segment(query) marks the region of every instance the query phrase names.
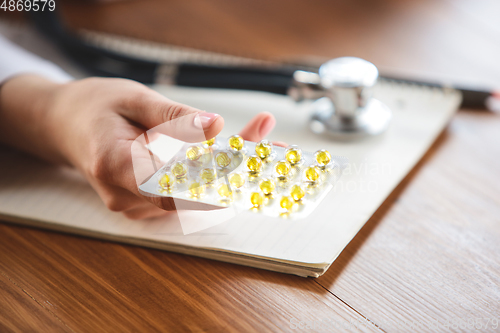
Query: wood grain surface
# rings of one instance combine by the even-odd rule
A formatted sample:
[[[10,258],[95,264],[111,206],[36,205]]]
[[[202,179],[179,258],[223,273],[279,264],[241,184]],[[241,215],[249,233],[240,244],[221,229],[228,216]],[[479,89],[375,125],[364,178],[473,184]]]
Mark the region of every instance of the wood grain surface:
[[[377,212],[341,255],[326,274],[318,278],[318,282],[383,328],[384,324],[396,327],[400,321],[416,321],[421,323],[444,322],[460,318],[466,320],[470,318],[498,318],[500,314],[500,261],[498,257],[500,249],[500,159],[499,135],[500,131],[500,116],[486,112],[460,111],[426,156]],[[468,328],[455,331],[472,331]]]
[[[22,332],[34,330],[57,329],[64,331],[89,332],[107,331],[126,332],[169,331],[173,332],[194,331],[227,331],[236,332],[253,331],[257,332],[290,330],[290,318],[303,316],[309,320],[328,318],[341,322],[355,320],[361,316],[312,279],[308,279],[176,254],[25,228],[0,225],[0,280],[2,291],[8,297],[1,300],[1,308],[7,310],[1,312],[0,331],[12,329]],[[364,331],[377,331],[376,325],[369,324]]]
[[[500,318],[500,172],[500,115],[488,112],[461,110],[418,165],[384,203],[321,278],[308,279],[182,255],[4,224],[0,224],[0,331],[70,331],[75,332],[172,331],[244,332],[291,331],[290,321],[294,318],[303,322],[325,319],[340,323],[361,322],[360,331],[396,332],[427,331],[477,331],[466,327],[429,329],[426,325],[458,318]],[[387,0],[367,1],[322,1],[312,2],[258,0],[250,2],[221,0],[163,1],[150,0],[100,4],[72,1],[64,2],[63,11],[72,27],[97,30],[181,45],[262,58],[287,59],[323,59],[347,54],[361,56],[383,67],[393,67],[409,72],[426,72],[488,84],[500,81],[500,41],[499,5],[496,1],[448,0],[403,2]],[[424,328],[415,330],[401,324],[404,320],[423,324]],[[499,332],[491,325],[478,331]],[[327,326],[332,332],[346,329]]]

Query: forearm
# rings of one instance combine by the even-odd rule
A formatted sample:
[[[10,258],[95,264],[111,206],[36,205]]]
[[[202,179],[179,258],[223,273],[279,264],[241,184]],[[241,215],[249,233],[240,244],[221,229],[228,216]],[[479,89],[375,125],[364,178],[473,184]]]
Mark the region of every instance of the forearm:
[[[56,94],[61,85],[36,75],[26,74],[14,77],[4,82],[0,89],[0,143],[2,143],[35,155],[54,163],[67,163],[65,159],[56,148],[55,138],[51,133],[50,119],[48,114]]]

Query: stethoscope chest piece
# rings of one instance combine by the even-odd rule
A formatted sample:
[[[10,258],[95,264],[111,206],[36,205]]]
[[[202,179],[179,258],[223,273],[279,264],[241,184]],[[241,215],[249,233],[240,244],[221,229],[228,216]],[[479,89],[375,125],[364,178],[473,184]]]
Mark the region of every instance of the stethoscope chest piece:
[[[360,58],[344,57],[331,60],[320,67],[319,77],[324,96],[312,104],[312,116],[310,122],[310,128],[314,133],[323,135],[340,140],[349,140],[382,134],[388,127],[392,116],[390,109],[380,101],[372,97],[372,90],[378,78],[378,70],[373,64]]]

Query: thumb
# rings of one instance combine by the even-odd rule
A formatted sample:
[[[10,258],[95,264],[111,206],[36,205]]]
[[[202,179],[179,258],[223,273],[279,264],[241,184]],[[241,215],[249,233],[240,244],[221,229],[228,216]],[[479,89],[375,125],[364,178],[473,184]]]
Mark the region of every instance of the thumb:
[[[128,100],[121,109],[121,115],[149,129],[154,129],[154,131],[186,142],[201,142],[215,137],[222,129],[224,125],[224,119],[218,114],[210,113],[173,101],[158,93],[148,88],[148,89],[137,94],[132,98],[127,98]]]

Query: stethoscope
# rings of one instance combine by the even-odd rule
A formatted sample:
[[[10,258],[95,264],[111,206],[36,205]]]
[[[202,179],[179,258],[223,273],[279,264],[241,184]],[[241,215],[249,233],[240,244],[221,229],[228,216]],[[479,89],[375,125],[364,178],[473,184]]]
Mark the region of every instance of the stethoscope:
[[[181,86],[255,90],[290,96],[296,100],[313,99],[310,122],[310,128],[315,133],[337,139],[347,139],[367,137],[383,133],[388,128],[391,118],[391,110],[372,95],[373,89],[380,75],[375,65],[361,58],[347,57],[333,59],[321,65],[318,71],[309,71],[290,66],[262,67],[231,67],[202,65],[185,63],[168,64],[135,58],[107,50],[88,44],[67,30],[61,22],[56,12],[45,11],[32,13],[32,18],[38,30],[45,34],[52,40],[71,58],[90,72],[96,75],[128,78],[146,84],[168,82]],[[484,108],[486,99],[492,94],[488,92],[468,89],[460,89],[463,98],[461,107]],[[424,85],[439,86],[441,85],[417,82]]]

